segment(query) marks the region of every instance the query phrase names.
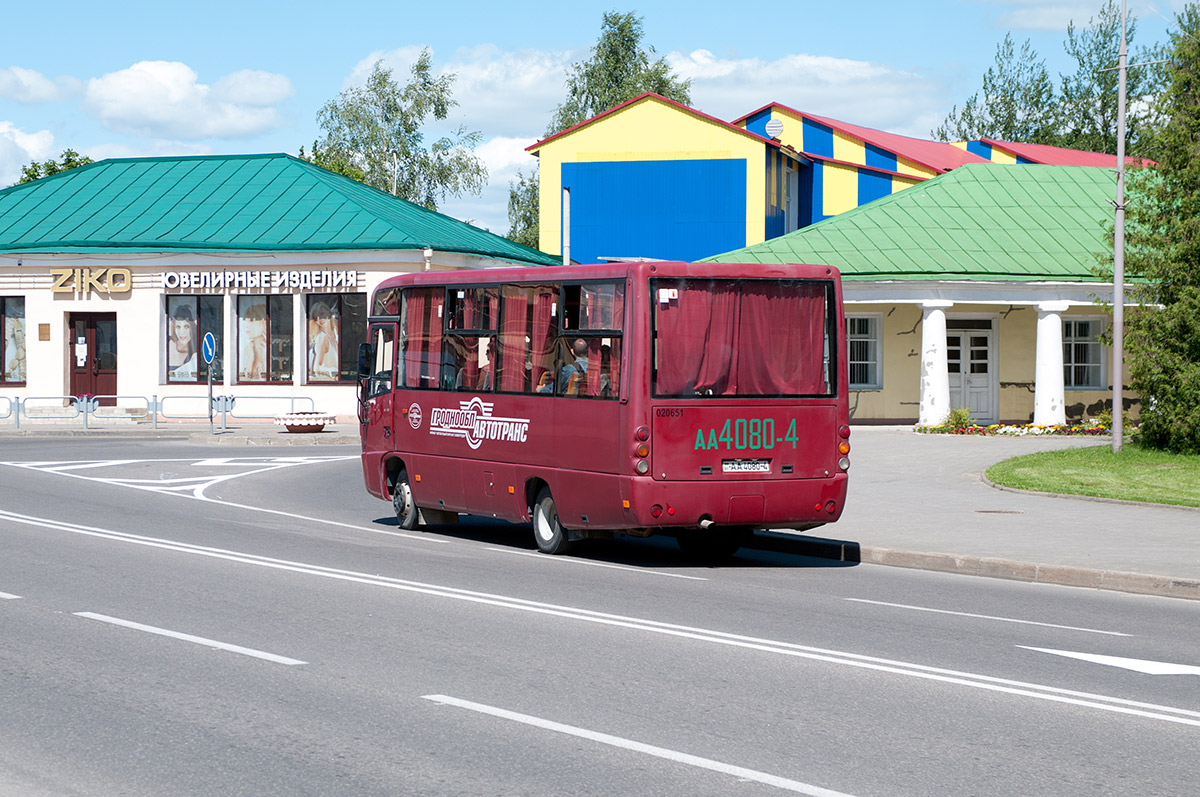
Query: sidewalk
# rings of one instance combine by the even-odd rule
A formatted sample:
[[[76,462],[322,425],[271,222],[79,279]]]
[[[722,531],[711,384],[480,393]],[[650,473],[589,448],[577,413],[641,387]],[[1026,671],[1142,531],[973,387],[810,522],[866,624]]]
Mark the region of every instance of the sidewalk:
[[[1200,600],[1200,509],[1137,504],[1073,497],[1058,497],[997,488],[984,481],[983,473],[990,464],[1024,453],[1081,446],[1111,445],[1110,438],[1038,437],[974,437],[915,434],[910,427],[855,426],[851,438],[851,477],[846,509],[840,521],[803,535],[760,534],[757,545],[825,558],[1194,599]],[[111,424],[85,431],[80,423],[23,425],[20,431],[0,425],[0,447],[4,438],[97,437],[148,437],[185,439],[194,444],[232,446],[359,445],[358,427],[355,422],[331,424],[319,433],[292,433],[270,423],[241,423],[222,430],[218,421],[211,434],[207,424]]]

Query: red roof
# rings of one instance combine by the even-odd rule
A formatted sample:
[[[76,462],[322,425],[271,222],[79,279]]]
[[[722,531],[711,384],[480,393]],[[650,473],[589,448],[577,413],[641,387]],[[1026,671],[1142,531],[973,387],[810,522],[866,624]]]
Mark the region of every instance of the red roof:
[[[987,160],[948,143],[915,138],[881,131],[799,111],[778,103],[772,103],[736,120],[735,124],[768,108],[777,107],[800,117],[808,119],[848,134],[903,158],[943,173],[968,163],[987,163]]]
[[[1055,165],[1086,166],[1116,168],[1116,157],[1112,154],[1090,152],[1039,144],[1030,144],[1000,141],[989,139],[980,139],[982,142],[1038,164]],[[1127,165],[1148,165],[1149,161],[1127,157]]]
[[[636,97],[533,144],[526,148],[526,151],[532,151],[541,147],[545,144],[591,124],[605,117],[646,99],[652,99],[709,122],[772,147],[794,153],[790,147],[784,147],[777,141],[763,137],[727,122],[655,93],[647,92]]]

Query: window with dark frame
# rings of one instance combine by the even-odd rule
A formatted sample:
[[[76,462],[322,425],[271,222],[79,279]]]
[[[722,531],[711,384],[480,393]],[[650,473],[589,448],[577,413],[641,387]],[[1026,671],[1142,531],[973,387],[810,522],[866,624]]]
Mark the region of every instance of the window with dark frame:
[[[238,297],[238,379],[239,383],[288,382],[293,381],[293,299],[291,295],[243,295]]]
[[[213,381],[223,380],[223,296],[166,296],[166,344],[167,382],[172,383],[197,383],[207,381],[209,368],[203,359],[201,351],[202,340],[205,334],[211,332],[215,338],[216,354],[212,363]]]
[[[26,363],[25,320],[25,297],[0,297],[0,328],[3,332],[3,336],[0,340],[0,383],[13,385],[24,384],[27,378]]]
[[[353,384],[357,378],[357,346],[367,336],[367,298],[365,294],[309,294],[307,298],[306,312],[307,380],[308,384]]]

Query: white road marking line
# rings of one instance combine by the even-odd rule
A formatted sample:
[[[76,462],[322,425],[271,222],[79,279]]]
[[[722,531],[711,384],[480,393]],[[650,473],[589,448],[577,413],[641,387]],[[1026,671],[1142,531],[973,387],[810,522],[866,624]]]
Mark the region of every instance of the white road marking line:
[[[1049,649],[1018,645],[1017,647],[1033,651],[1056,655],[1098,664],[1131,670],[1151,675],[1200,675],[1200,666],[1097,654]]]
[[[352,455],[320,458],[307,457],[246,458],[247,462],[268,463],[267,467],[209,478],[186,477],[182,479],[162,479],[144,483],[140,480],[86,476],[47,466],[59,464],[42,462],[0,462],[0,464],[107,484],[152,492],[162,495],[175,495],[227,507],[276,515],[326,525],[420,541],[432,544],[453,544],[451,540],[440,539],[426,534],[407,533],[312,517],[283,511],[208,498],[204,493],[206,489],[220,482],[292,466],[358,459]],[[195,462],[190,459],[167,459],[163,460],[115,460],[91,464],[99,465],[132,464],[143,462]]]
[[[1126,637],[1133,636],[1126,633],[1055,624],[1012,618],[985,615],[886,602],[857,598],[844,598],[848,601],[926,612],[953,615],[971,618],[1030,625],[1067,630],[1071,630],[1106,635]]]
[[[182,633],[91,612],[78,612],[74,615],[140,631],[190,642],[214,648],[249,656],[287,665],[302,665],[306,662],[253,649]]]
[[[54,520],[34,518],[0,510],[0,519],[100,538],[315,576],[592,623],[858,668],[894,674],[1175,723],[1200,727],[1200,712],[1042,685],[785,642],[557,605],[519,598],[330,568],[77,525]]]
[[[443,695],[426,695],[422,698],[437,703],[456,707],[591,741],[688,765],[814,797],[850,797],[845,793],[835,791],[766,773],[640,742],[482,704]]]
[[[582,565],[621,570],[644,574],[689,580],[708,581],[706,578],[687,575],[612,564],[588,560],[557,556],[548,556],[544,554],[528,551],[521,551],[496,547],[489,547],[484,550],[536,558],[543,561]]]
[[[12,600],[21,599],[21,596],[0,592],[0,600]]]

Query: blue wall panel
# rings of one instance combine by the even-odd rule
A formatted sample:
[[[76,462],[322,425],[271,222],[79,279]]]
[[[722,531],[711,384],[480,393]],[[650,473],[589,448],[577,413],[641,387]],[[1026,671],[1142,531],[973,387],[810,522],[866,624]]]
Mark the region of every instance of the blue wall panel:
[[[765,205],[766,211],[764,234],[764,239],[769,240],[784,233],[785,225],[783,202],[783,184],[784,172],[783,155],[776,150],[767,150],[766,155]]]
[[[862,205],[891,194],[893,190],[891,176],[862,170],[858,170],[858,205]]]
[[[991,160],[992,154],[992,149],[990,145],[980,141],[971,141],[967,143],[967,151],[988,160]]]
[[[739,159],[566,163],[562,165],[562,185],[571,191],[571,259],[582,263],[595,262],[602,257],[646,257],[690,261],[746,246],[746,161]]]
[[[830,127],[805,119],[803,123],[803,151],[828,158],[833,158],[833,133]]]
[[[770,138],[766,132],[766,125],[771,117],[771,109],[768,108],[751,115],[745,119],[745,129],[765,138]]]
[[[889,170],[896,171],[898,166],[897,162],[897,158],[894,153],[888,152],[870,144],[865,144],[865,164],[870,167]]]

